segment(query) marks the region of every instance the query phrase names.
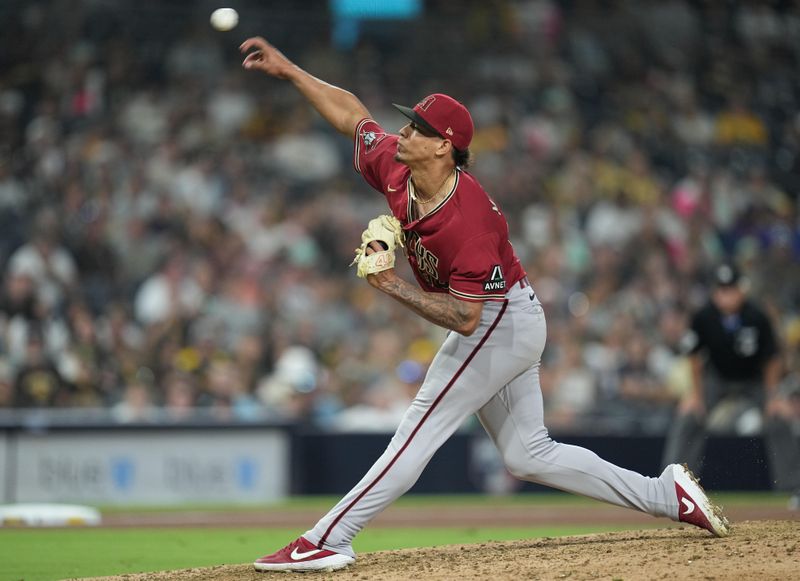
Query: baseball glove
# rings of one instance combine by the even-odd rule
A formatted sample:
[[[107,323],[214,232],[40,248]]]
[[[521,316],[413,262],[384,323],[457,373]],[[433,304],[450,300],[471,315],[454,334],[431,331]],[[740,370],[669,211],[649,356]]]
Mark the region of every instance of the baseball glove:
[[[398,246],[404,249],[404,236],[400,222],[393,216],[382,215],[371,220],[362,234],[362,243],[355,251],[355,257],[350,266],[357,265],[357,277],[364,278],[370,274],[375,274],[395,267],[395,250]],[[372,241],[377,241],[384,250],[367,254],[366,250]]]

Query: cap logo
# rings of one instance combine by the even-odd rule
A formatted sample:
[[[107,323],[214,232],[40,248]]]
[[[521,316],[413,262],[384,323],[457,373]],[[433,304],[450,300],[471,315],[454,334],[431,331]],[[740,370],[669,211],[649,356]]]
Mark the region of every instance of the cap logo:
[[[421,109],[421,110],[426,111],[433,103],[436,99],[436,97],[432,95],[421,101],[417,106]]]
[[[445,132],[446,134],[451,136],[453,135],[453,131],[451,127],[448,127]]]
[[[720,267],[719,268],[717,274],[719,281],[723,283],[728,284],[733,281],[734,277],[732,269],[725,265]]]

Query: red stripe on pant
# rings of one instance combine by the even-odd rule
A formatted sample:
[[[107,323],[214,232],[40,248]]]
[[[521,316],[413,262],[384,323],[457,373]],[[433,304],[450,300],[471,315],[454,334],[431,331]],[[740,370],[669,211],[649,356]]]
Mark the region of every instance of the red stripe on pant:
[[[462,364],[422,418],[409,436],[407,440],[384,469],[334,520],[322,536],[317,544],[318,549],[322,549],[326,540],[333,529],[340,521],[386,474],[408,447],[422,426],[453,385],[488,339],[501,319],[508,305],[508,300],[505,300],[496,318],[484,336]]]

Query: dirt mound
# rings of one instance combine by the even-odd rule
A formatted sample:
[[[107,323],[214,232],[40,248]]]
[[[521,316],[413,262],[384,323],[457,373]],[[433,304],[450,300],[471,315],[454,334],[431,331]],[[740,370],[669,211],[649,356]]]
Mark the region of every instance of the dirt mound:
[[[578,536],[379,552],[361,554],[354,566],[339,572],[302,574],[254,572],[250,564],[230,565],[146,574],[133,574],[99,578],[94,581],[286,581],[293,578],[344,581],[358,580],[405,581],[412,579],[459,580],[468,579],[514,580],[525,579],[614,579],[635,580],[670,579],[727,580],[758,579],[762,581],[794,579],[800,569],[800,521],[748,521],[736,523],[729,538],[717,539],[694,527],[628,531]]]

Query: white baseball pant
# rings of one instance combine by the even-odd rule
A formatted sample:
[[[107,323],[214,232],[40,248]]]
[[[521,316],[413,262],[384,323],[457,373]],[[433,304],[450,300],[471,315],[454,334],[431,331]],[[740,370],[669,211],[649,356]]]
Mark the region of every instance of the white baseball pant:
[[[386,450],[357,485],[304,536],[318,546],[353,556],[352,539],[373,518],[414,485],[432,456],[471,414],[475,413],[500,452],[509,471],[518,478],[651,514],[677,519],[678,505],[670,469],[656,479],[612,465],[586,449],[552,441],[544,424],[542,395],[539,380],[540,359],[546,342],[546,323],[543,311],[531,288],[518,283],[507,293],[505,302],[486,302],[478,329],[469,338],[451,331],[437,354],[416,397],[407,411]]]

